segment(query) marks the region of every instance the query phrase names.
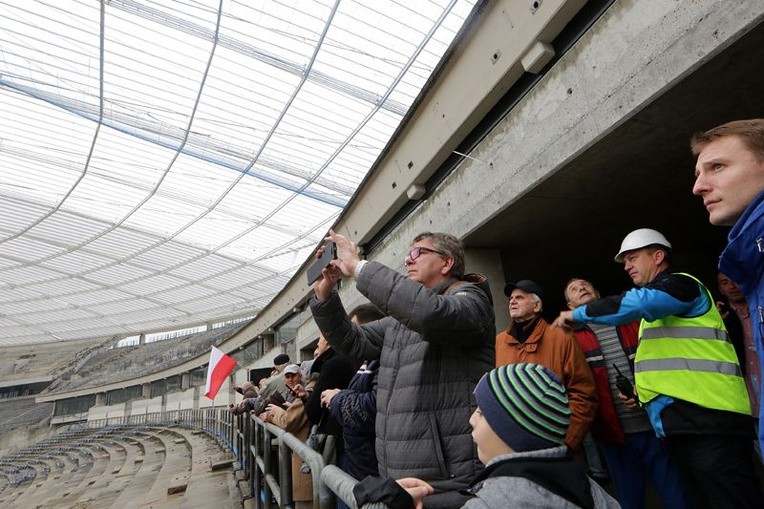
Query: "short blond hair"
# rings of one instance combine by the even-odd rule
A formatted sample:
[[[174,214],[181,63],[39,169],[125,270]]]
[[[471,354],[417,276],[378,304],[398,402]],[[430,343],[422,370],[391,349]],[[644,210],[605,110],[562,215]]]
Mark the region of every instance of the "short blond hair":
[[[744,144],[754,155],[758,161],[764,161],[764,119],[749,119],[733,121],[723,124],[703,132],[695,133],[692,137],[690,142],[692,153],[696,156],[709,144],[718,139],[729,136],[738,136]]]

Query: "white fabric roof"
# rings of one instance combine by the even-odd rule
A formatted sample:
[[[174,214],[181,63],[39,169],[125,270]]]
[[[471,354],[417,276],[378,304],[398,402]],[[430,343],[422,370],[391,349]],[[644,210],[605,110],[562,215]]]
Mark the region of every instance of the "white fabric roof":
[[[473,8],[474,0],[360,1],[192,0],[0,1],[0,346],[103,337],[174,328],[255,312],[270,301],[308,257],[354,193]]]

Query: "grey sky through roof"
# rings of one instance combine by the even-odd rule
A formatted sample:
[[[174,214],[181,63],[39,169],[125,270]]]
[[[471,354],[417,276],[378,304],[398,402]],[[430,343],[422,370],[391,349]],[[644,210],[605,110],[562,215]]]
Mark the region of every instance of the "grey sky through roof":
[[[1,1],[0,11],[0,345],[94,338],[174,328],[255,312],[269,302],[307,258],[354,193],[471,12],[475,1],[211,1]]]

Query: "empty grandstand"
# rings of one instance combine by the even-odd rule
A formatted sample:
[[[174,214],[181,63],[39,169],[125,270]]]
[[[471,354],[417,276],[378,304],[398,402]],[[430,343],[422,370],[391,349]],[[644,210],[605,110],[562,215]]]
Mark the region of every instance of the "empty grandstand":
[[[603,293],[621,292],[629,283],[611,259],[624,232],[643,226],[659,227],[675,243],[677,264],[710,281],[727,232],[709,225],[691,189],[693,161],[686,143],[693,132],[737,118],[761,117],[764,100],[764,4],[760,2],[640,2],[629,0],[433,0],[425,2],[294,2],[113,0],[65,2],[0,0],[0,365],[0,507],[228,507],[286,507],[291,501],[288,460],[291,450],[314,466],[314,507],[333,507],[335,495],[352,504],[352,480],[323,462],[290,435],[251,416],[233,418],[223,409],[241,399],[231,388],[270,368],[274,357],[285,352],[295,362],[311,359],[319,333],[306,306],[312,295],[305,274],[329,227],[351,237],[366,257],[403,271],[409,240],[422,231],[448,231],[465,241],[468,270],[488,276],[499,329],[508,326],[504,282],[532,276],[551,291],[544,310],[552,317],[565,306],[561,286],[573,274],[593,278]],[[211,345],[232,356],[238,364],[214,399],[205,398],[204,387]],[[347,307],[366,301],[349,278],[338,289]]]

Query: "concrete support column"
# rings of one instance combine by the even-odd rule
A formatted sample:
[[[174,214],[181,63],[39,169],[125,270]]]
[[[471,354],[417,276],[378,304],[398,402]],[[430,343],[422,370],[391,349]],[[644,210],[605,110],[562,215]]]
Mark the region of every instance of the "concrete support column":
[[[190,386],[190,382],[191,378],[190,379],[191,374],[187,372],[181,374],[181,390],[186,390],[191,387]]]
[[[145,333],[141,333],[139,336],[139,345],[145,345],[146,343],[146,337]]]
[[[147,383],[142,384],[142,394],[141,394],[143,398],[150,398],[151,396],[151,383],[147,382]]]
[[[275,345],[275,336],[273,332],[267,332],[262,335],[263,339],[264,351],[268,351],[272,349]]]
[[[503,288],[505,284],[505,276],[501,261],[499,250],[495,249],[466,249],[465,256],[466,273],[479,273],[487,277],[492,295],[496,322],[497,331],[507,327],[509,319],[507,308],[507,300],[503,293]]]
[[[96,393],[95,404],[97,406],[105,406],[106,404],[106,392]]]

